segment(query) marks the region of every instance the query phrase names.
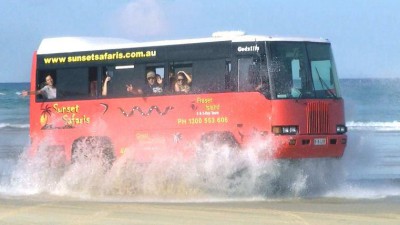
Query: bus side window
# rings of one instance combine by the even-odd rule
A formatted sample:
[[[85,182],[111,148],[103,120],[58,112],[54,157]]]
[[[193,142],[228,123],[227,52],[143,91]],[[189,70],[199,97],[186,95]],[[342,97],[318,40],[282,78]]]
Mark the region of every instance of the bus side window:
[[[53,84],[56,88],[57,82],[56,70],[43,70],[42,71],[38,71],[37,78],[36,91],[38,91],[45,87],[47,85],[46,80],[46,78],[49,74],[53,80]],[[36,94],[36,100],[39,101],[47,101],[48,99],[44,96],[42,94],[38,94],[37,96]],[[57,98],[59,97],[57,94]]]
[[[226,61],[225,64],[225,90],[228,91],[233,91],[235,88],[234,84],[234,80],[232,76],[232,63],[230,61]]]
[[[168,79],[169,83],[167,84],[169,84],[167,88],[167,90],[169,93],[173,93],[175,92],[174,89],[176,81],[176,78],[175,69],[173,65],[171,65],[170,67],[169,65],[168,75]]]
[[[152,87],[153,91],[153,94],[158,95],[165,94],[166,91],[167,93],[168,88],[167,84],[168,82],[166,78],[165,80],[165,69],[163,65],[159,65],[161,66],[152,66],[146,67],[145,81],[146,85],[150,82],[147,77],[148,72],[153,71],[155,74],[154,86]]]
[[[90,93],[89,86],[90,88],[89,81],[89,68],[73,68],[71,69],[63,69],[57,70],[57,98],[61,97],[63,99],[81,99],[88,98],[88,93]]]
[[[41,82],[38,83],[37,88],[36,90],[40,90],[46,86],[46,82],[41,80],[43,80],[43,78],[40,79]],[[39,94],[35,97],[39,100],[44,100],[44,97],[40,94]]]
[[[254,64],[253,64],[249,66],[248,73],[248,81],[255,90],[259,84],[260,84],[261,80],[259,72],[259,66]]]
[[[256,71],[256,67],[254,64],[253,58],[251,57],[244,57],[242,58],[238,58],[238,66],[237,64],[238,70],[238,91],[254,91],[255,86],[254,85],[254,78]]]
[[[97,68],[95,67],[90,67],[89,70],[89,96],[92,97],[97,97],[98,95],[98,87],[97,82],[98,84],[97,77]]]
[[[132,66],[118,65],[114,67],[103,67],[101,74],[101,95],[104,97],[133,97],[127,90],[127,86],[131,85],[135,87],[141,87],[143,84],[143,76],[145,69],[144,65],[139,64]],[[108,75],[109,79],[106,85],[107,91],[104,90],[105,86],[104,85]]]
[[[195,79],[192,84],[193,92],[200,93],[209,93],[224,92],[226,87],[225,83],[226,79],[227,69],[229,72],[229,64],[227,63],[225,58],[218,58],[220,59],[203,60],[193,61],[193,74],[195,74]]]

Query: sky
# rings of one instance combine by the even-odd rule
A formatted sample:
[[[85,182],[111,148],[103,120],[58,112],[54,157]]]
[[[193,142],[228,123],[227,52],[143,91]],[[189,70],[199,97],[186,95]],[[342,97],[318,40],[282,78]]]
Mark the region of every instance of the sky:
[[[339,78],[400,78],[400,0],[232,0],[203,0],[199,1],[179,0],[20,0],[0,0],[0,66],[0,82],[29,82],[32,57],[33,53],[38,47],[42,39],[50,37],[80,36],[89,37],[109,37],[129,39],[136,42],[148,41],[178,39],[210,37],[214,31],[243,31],[247,34],[262,35],[326,38],[331,40]]]

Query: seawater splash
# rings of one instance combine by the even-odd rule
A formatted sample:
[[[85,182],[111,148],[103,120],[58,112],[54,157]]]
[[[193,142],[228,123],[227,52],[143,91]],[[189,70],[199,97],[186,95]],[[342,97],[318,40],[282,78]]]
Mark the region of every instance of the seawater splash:
[[[266,142],[262,146],[258,144],[243,150],[233,149],[227,146],[208,145],[207,148],[197,149],[196,157],[189,159],[175,155],[156,157],[151,162],[141,163],[135,161],[129,153],[113,162],[111,167],[99,157],[87,157],[87,161],[81,161],[71,164],[64,164],[62,155],[48,154],[44,151],[39,152],[35,157],[29,157],[28,152],[22,155],[9,181],[3,182],[0,188],[0,193],[12,195],[31,195],[42,194],[87,199],[120,199],[136,201],[158,201],[169,200],[190,201],[238,199],[264,199],[317,196],[330,190],[342,182],[343,176],[339,160],[319,159],[298,160],[294,161],[270,159],[260,160],[259,155],[265,154]],[[270,147],[270,152],[274,148]]]
[[[119,201],[162,201],[171,199],[187,201],[203,201],[234,200],[238,198],[263,199],[309,197],[359,198],[368,199],[400,196],[400,156],[399,152],[400,139],[398,114],[400,98],[399,82],[389,79],[363,79],[359,80],[341,80],[343,94],[346,105],[346,124],[349,128],[348,137],[348,144],[343,158],[336,160],[323,159],[294,161],[278,160],[256,161],[257,151],[263,147],[259,142],[255,141],[255,146],[236,156],[228,155],[227,149],[211,146],[208,152],[196,161],[189,162],[173,157],[156,159],[146,165],[135,162],[127,155],[115,161],[110,169],[105,168],[97,159],[74,165],[58,165],[45,154],[32,158],[25,153],[18,157],[28,141],[29,113],[29,98],[22,98],[14,93],[18,90],[29,90],[29,83],[19,84],[14,88],[14,84],[1,91],[0,100],[2,105],[0,120],[0,195],[5,196],[15,195],[20,196],[32,195],[49,196],[63,199],[72,197],[95,200],[109,199]],[[92,132],[107,129],[107,124],[98,121]],[[236,176],[231,176],[233,168],[237,168]],[[0,84],[1,88],[10,84]],[[369,90],[367,98],[364,90]]]
[[[384,198],[394,196],[400,196],[400,178],[398,173],[400,166],[398,163],[398,153],[386,150],[392,148],[385,145],[396,143],[396,141],[391,141],[392,138],[398,140],[398,132],[384,132],[378,133],[376,132],[356,131],[348,133],[348,144],[344,156],[340,160],[342,164],[342,169],[345,179],[338,183],[335,188],[327,191],[320,196],[325,197],[330,197],[356,199],[369,199]],[[380,141],[377,137],[383,137]]]
[[[369,122],[360,122],[350,121],[345,123],[348,126],[349,130],[362,131],[389,131],[396,132],[400,131],[400,121],[382,122],[371,121]]]

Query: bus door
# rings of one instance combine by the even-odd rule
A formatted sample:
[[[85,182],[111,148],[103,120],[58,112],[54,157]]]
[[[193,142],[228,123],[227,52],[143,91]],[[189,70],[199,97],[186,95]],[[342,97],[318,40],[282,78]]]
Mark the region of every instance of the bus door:
[[[251,80],[251,74],[254,67],[252,66],[254,65],[253,61],[253,57],[241,57],[243,58],[238,58],[238,69],[237,86],[237,90],[240,92],[245,91],[249,91],[252,89]]]

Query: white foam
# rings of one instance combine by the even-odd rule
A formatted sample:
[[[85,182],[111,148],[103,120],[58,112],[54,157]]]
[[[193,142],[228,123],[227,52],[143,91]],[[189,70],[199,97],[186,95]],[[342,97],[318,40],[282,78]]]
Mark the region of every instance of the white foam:
[[[65,198],[89,199],[99,201],[148,202],[205,202],[247,200],[269,200],[285,198],[318,197],[367,198],[379,198],[391,195],[400,195],[400,190],[393,187],[376,189],[374,185],[364,185],[346,180],[348,174],[355,168],[346,166],[354,163],[354,155],[348,154],[342,160],[332,159],[313,159],[291,160],[259,159],[260,154],[271,155],[275,148],[266,141],[255,141],[253,145],[241,151],[233,150],[226,146],[216,146],[210,145],[198,151],[195,158],[188,160],[175,155],[156,157],[151,161],[146,163],[140,163],[134,160],[131,154],[126,154],[114,162],[110,169],[102,159],[94,157],[83,157],[87,160],[70,165],[62,164],[62,155],[53,154],[49,155],[44,151],[33,157],[24,154],[7,181],[0,181],[0,193],[4,195],[15,195],[20,196],[44,194]]]
[[[16,124],[4,123],[0,123],[0,129],[3,128],[28,128],[31,126],[28,124]]]
[[[400,187],[392,185],[390,186],[384,186],[376,187],[373,185],[368,185],[360,183],[347,183],[342,185],[338,188],[334,190],[330,191],[323,196],[327,197],[331,197],[353,199],[379,199],[388,197],[393,196],[400,196]]]
[[[263,149],[273,149],[267,142],[263,142],[242,151],[233,150],[226,146],[215,147],[211,145],[204,149],[200,150],[195,158],[188,160],[175,155],[154,158],[151,162],[139,163],[132,159],[131,155],[127,154],[115,161],[111,168],[107,169],[103,160],[95,157],[70,165],[65,165],[59,160],[63,157],[52,154],[50,157],[45,150],[33,158],[23,155],[11,177],[10,181],[0,187],[0,193],[12,195],[32,195],[45,193],[52,195],[85,199],[99,200],[108,199],[138,201],[224,201],[228,199],[271,199],[283,197],[299,197],[312,194],[326,188],[331,182],[326,180],[327,176],[318,173],[332,169],[323,170],[328,165],[326,160],[301,160],[295,163],[290,161],[269,159],[259,160],[260,153],[267,154]]]
[[[346,122],[346,126],[350,129],[348,130],[368,130],[373,131],[371,130],[380,131],[400,131],[400,123],[399,121],[385,122],[374,121],[366,122],[362,122],[348,121],[350,122]]]

